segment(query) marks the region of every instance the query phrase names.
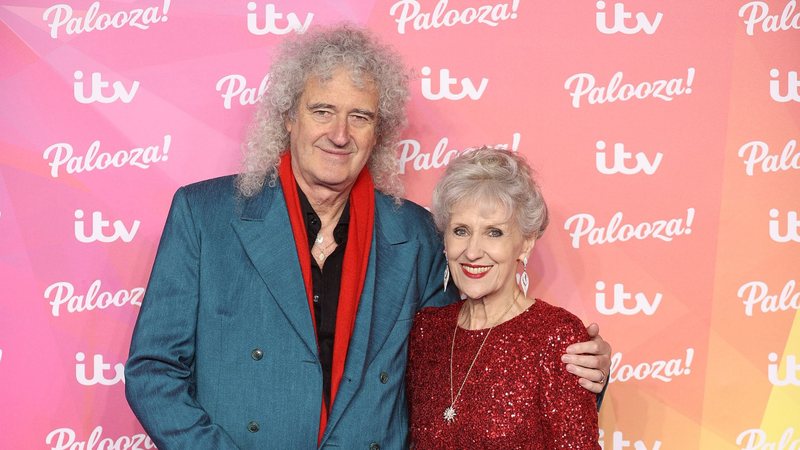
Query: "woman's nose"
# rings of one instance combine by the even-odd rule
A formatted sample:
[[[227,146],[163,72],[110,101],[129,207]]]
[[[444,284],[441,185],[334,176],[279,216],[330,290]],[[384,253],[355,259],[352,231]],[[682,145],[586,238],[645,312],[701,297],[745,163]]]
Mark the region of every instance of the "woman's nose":
[[[467,246],[465,255],[468,259],[473,260],[477,260],[483,255],[482,244],[480,237],[473,234],[469,239]]]

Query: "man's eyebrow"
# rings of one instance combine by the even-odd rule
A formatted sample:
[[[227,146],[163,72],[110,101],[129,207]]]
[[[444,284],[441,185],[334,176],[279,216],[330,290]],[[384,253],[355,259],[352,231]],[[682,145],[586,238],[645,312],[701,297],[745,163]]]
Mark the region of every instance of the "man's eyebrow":
[[[317,103],[307,104],[306,107],[308,110],[321,109],[331,109],[335,110],[337,109],[334,105],[326,103],[319,102]]]
[[[321,102],[313,103],[305,105],[308,110],[324,109],[328,109],[338,111],[338,109],[335,105],[327,103]],[[368,109],[358,108],[353,109],[349,113],[354,113],[366,116],[373,120],[376,116],[376,112]]]
[[[376,114],[375,112],[370,110],[358,108],[354,108],[351,112],[352,113],[360,114],[368,117],[371,119],[375,118]]]

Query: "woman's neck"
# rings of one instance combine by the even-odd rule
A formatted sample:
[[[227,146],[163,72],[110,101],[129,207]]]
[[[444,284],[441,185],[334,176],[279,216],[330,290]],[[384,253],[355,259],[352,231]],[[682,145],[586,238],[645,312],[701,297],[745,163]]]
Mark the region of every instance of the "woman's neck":
[[[522,295],[520,290],[515,286],[505,293],[500,293],[493,295],[475,299],[467,298],[463,305],[459,315],[459,326],[466,329],[473,330],[483,329],[493,327],[499,324],[515,317],[532,305],[535,301]]]

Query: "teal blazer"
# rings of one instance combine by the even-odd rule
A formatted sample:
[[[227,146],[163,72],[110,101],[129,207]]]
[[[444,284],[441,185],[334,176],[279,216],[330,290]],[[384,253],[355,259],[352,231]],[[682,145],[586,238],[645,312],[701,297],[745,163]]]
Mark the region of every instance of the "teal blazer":
[[[223,177],[179,188],[174,197],[134,332],[125,373],[127,402],[159,449],[306,449],[325,448],[398,449],[406,447],[408,426],[404,379],[408,336],[415,312],[423,306],[442,306],[458,297],[455,288],[443,293],[442,278],[445,263],[441,240],[426,210],[408,201],[398,206],[391,197],[375,192],[375,223],[367,273],[341,382],[321,444],[317,443],[323,383],[314,330],[281,185],[265,188],[259,195],[246,199],[236,196],[233,177]]]

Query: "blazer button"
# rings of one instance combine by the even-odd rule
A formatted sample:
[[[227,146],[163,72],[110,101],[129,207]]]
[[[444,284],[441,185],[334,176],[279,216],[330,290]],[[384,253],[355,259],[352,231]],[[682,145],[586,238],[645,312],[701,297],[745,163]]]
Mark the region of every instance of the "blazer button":
[[[252,421],[248,423],[247,428],[249,432],[254,433],[258,432],[260,429],[258,422]]]
[[[382,384],[386,384],[387,383],[389,379],[389,375],[385,372],[381,372],[379,377],[380,381]]]
[[[251,356],[254,360],[258,361],[262,359],[264,354],[264,353],[260,348],[256,348],[251,351]]]
[[[372,442],[369,447],[369,450],[380,450],[380,448],[381,448],[379,444],[375,442]]]

